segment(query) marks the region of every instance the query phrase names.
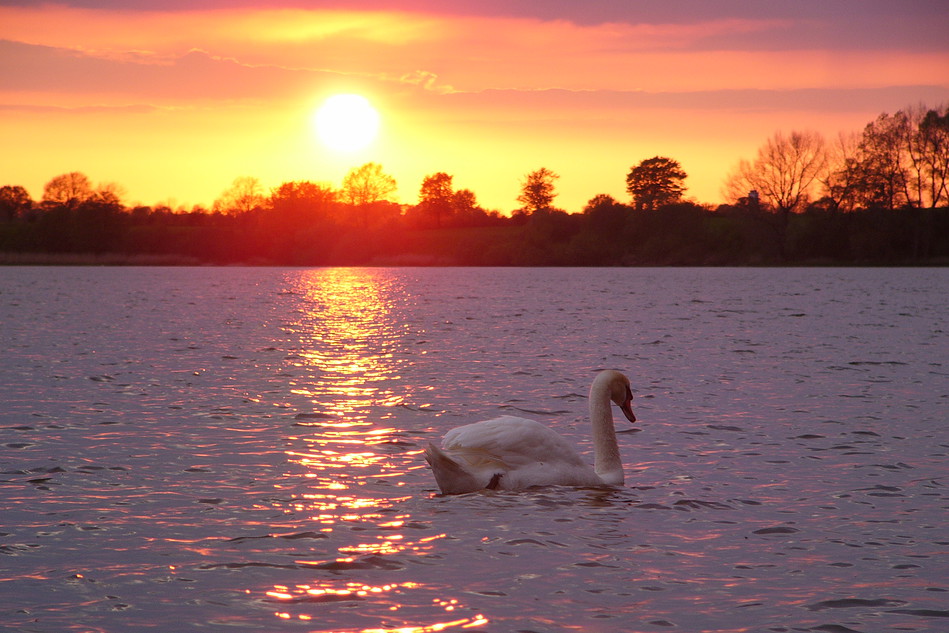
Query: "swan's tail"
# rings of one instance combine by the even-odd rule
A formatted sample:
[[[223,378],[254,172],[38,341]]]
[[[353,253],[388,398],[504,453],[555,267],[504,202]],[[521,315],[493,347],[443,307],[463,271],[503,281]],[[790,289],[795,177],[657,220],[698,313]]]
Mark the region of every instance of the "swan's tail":
[[[462,466],[439,448],[430,443],[425,450],[425,458],[431,467],[437,484],[443,494],[459,494],[476,491],[484,488],[483,484],[479,483],[477,479]]]

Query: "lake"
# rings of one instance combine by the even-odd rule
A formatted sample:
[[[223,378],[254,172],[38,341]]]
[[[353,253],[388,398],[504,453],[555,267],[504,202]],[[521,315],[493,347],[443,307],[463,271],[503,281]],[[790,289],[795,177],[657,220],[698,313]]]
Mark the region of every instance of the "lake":
[[[31,632],[220,631],[335,632],[800,631],[941,631],[949,621],[949,269],[551,269],[407,268],[382,269],[0,267],[0,404],[0,630]],[[601,368],[618,368],[632,379],[637,425],[617,422],[627,486],[439,495],[421,451],[453,426],[507,414],[535,418],[553,427],[592,460],[586,393]]]

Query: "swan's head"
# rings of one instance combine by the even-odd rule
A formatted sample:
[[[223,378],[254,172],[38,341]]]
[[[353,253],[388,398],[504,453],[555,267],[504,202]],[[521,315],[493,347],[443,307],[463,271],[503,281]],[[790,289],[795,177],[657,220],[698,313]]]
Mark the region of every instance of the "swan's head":
[[[597,380],[602,380],[606,381],[612,402],[619,406],[624,415],[630,422],[635,423],[636,419],[632,409],[632,402],[633,396],[631,390],[629,379],[623,374],[617,371],[608,370],[601,373]]]

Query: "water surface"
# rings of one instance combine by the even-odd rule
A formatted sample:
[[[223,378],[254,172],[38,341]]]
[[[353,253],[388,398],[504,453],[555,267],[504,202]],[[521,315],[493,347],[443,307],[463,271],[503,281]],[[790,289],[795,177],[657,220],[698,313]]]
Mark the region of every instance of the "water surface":
[[[0,627],[17,631],[403,631],[940,631],[949,623],[947,407],[949,403],[949,271],[942,269],[459,269],[33,268],[0,269],[0,324],[4,351],[0,381]],[[628,482],[623,489],[560,489],[440,497],[420,452],[453,426],[507,413],[547,422],[591,457],[585,395],[593,374],[604,367],[622,369],[632,378],[639,424],[619,434]]]

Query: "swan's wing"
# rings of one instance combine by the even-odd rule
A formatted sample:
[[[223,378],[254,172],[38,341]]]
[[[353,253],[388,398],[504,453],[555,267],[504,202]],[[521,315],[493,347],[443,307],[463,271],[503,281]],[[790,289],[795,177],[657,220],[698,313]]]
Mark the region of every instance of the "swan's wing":
[[[512,416],[503,416],[497,418],[455,428],[445,435],[442,447],[453,456],[463,459],[473,467],[508,471],[531,464],[556,462],[574,465],[586,465],[570,443],[548,427],[533,420]]]
[[[430,443],[425,451],[425,458],[431,467],[437,483],[443,494],[457,494],[476,491],[488,485],[473,473],[465,469],[463,465]]]
[[[443,441],[443,453],[483,486],[490,486],[510,490],[520,490],[535,486],[558,485],[602,485],[602,481],[593,470],[580,456],[569,442],[548,427],[533,420],[511,416],[498,418],[456,428],[448,432]]]

